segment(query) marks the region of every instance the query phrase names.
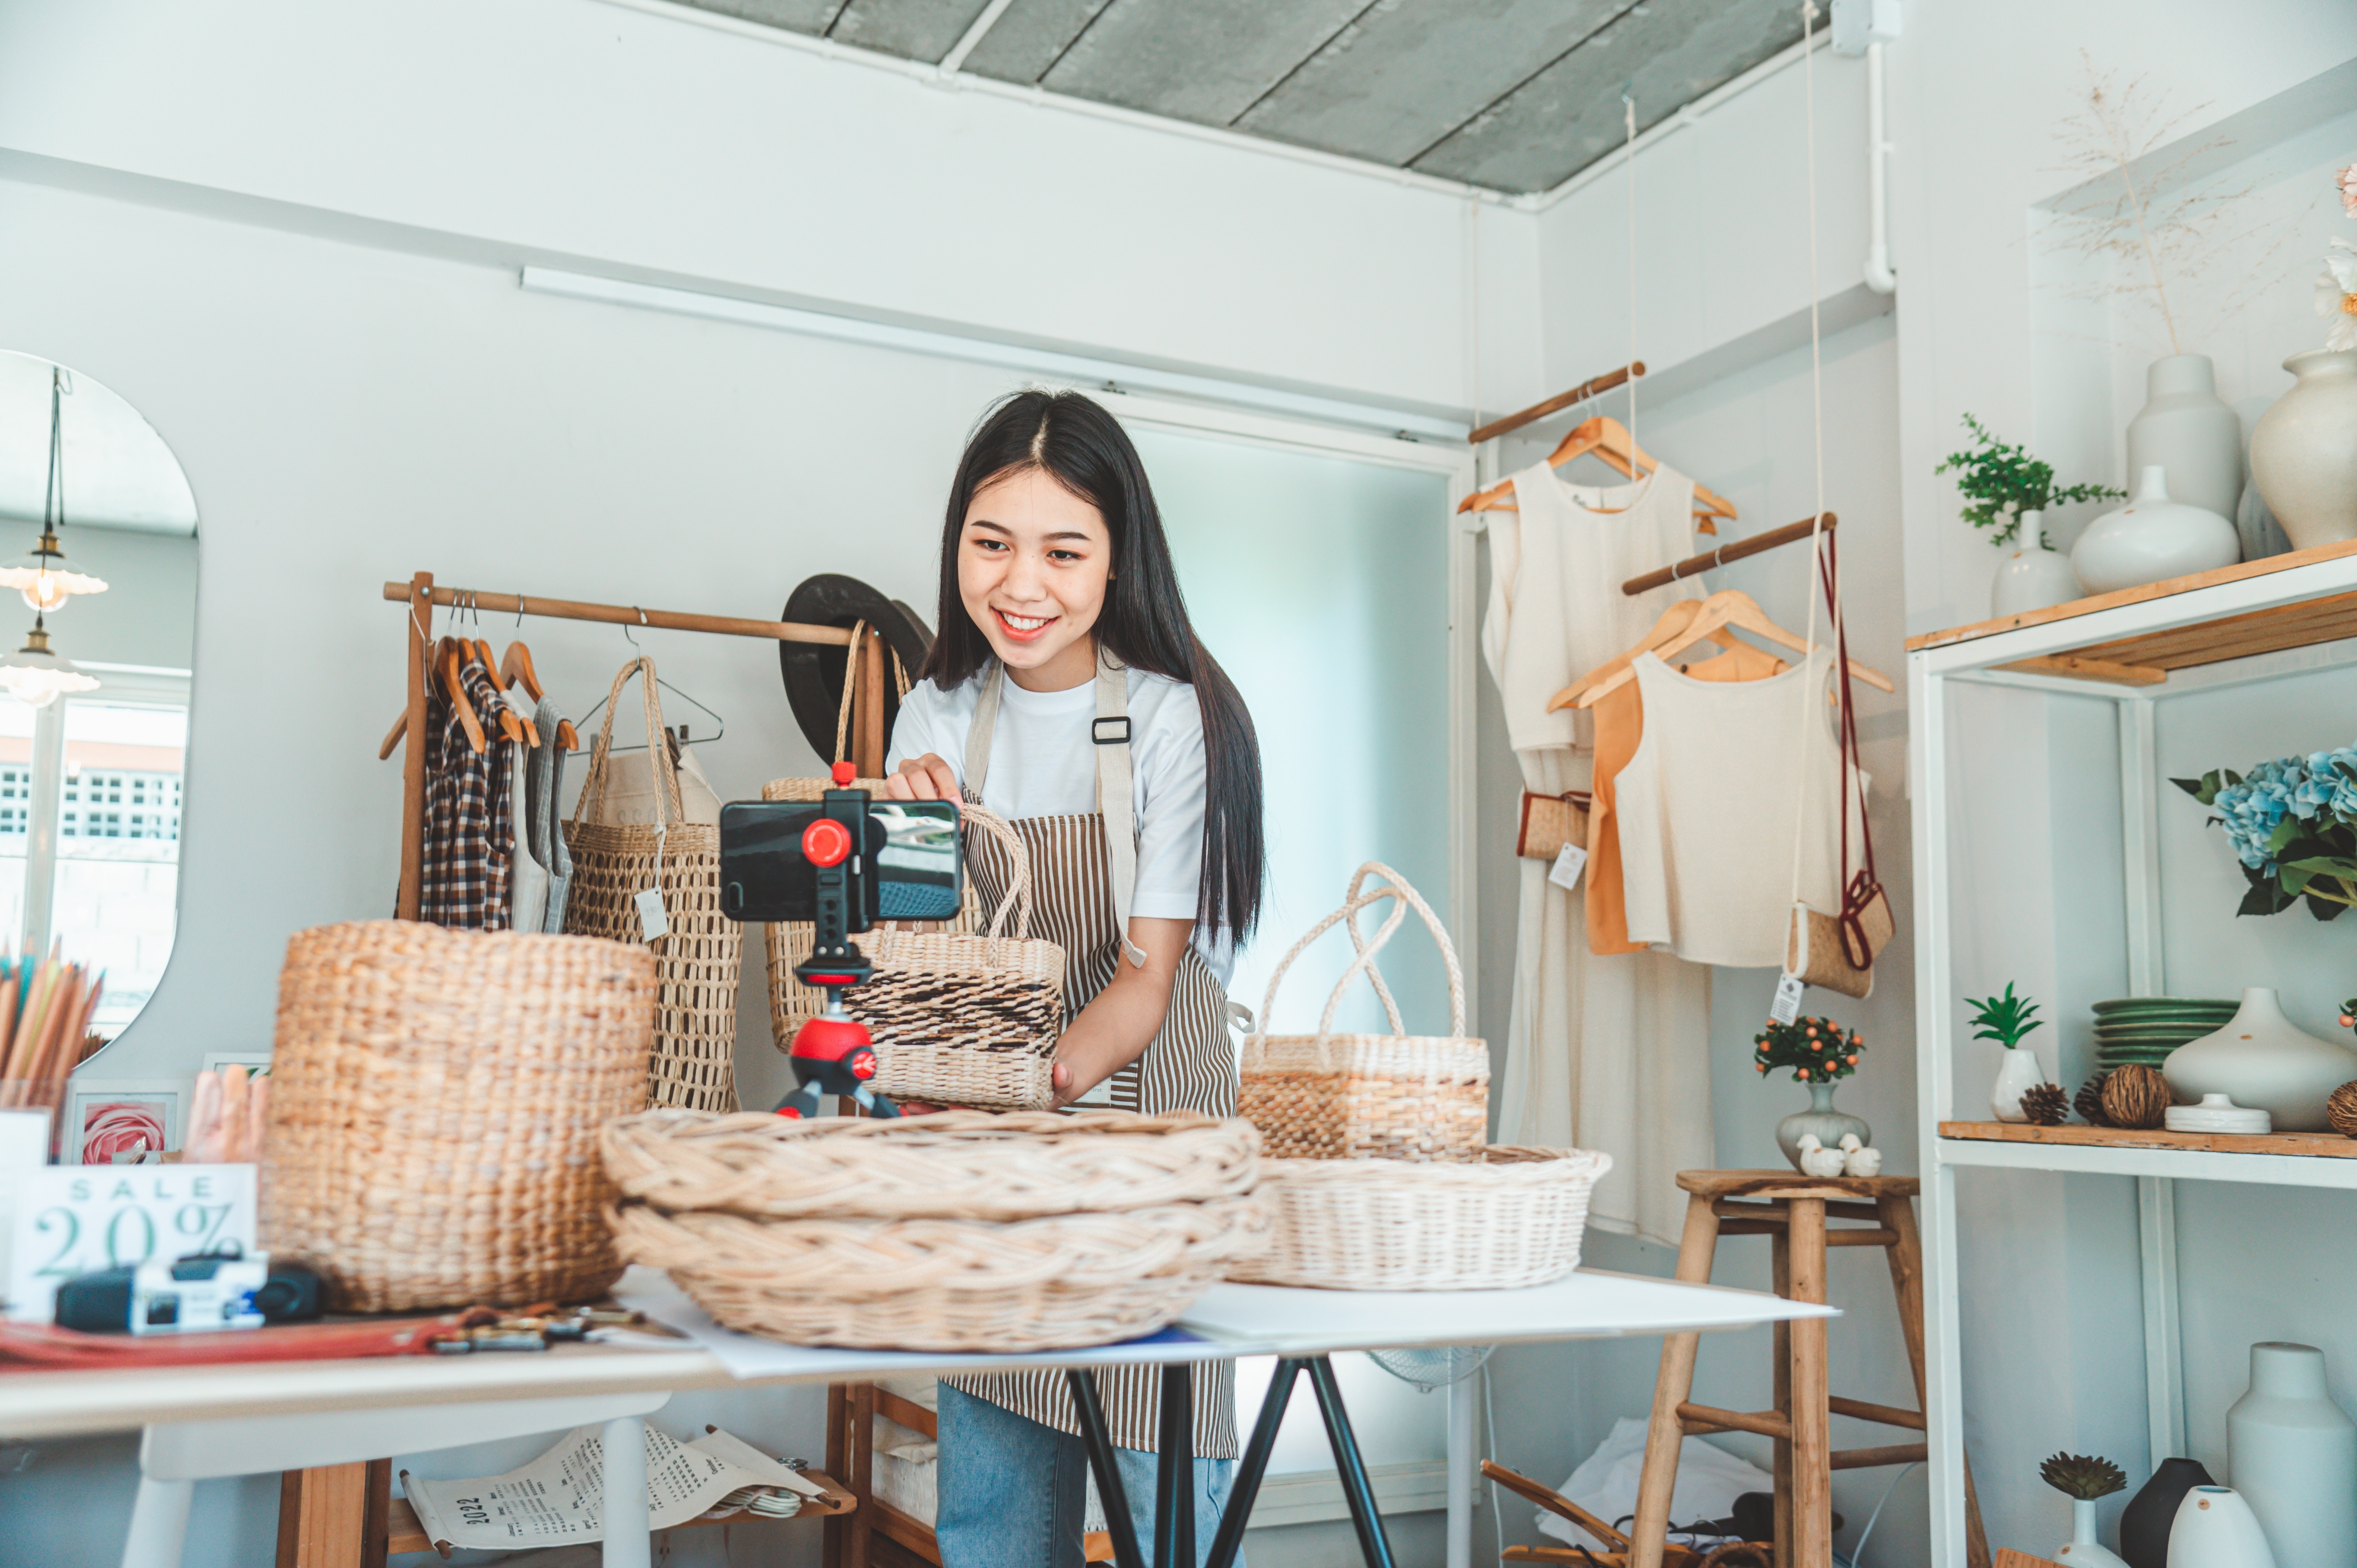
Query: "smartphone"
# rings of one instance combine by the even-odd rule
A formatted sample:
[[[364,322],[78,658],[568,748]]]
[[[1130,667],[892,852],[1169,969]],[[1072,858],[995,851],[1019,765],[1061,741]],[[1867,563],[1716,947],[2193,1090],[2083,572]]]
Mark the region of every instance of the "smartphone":
[[[958,914],[963,886],[958,805],[955,801],[906,801],[864,798],[846,801],[739,801],[723,805],[720,821],[720,879],[723,914],[741,921],[812,921],[816,916],[816,869],[802,853],[802,838],[810,822],[824,815],[845,822],[859,849],[849,864],[848,931],[865,931],[880,920],[947,920]]]

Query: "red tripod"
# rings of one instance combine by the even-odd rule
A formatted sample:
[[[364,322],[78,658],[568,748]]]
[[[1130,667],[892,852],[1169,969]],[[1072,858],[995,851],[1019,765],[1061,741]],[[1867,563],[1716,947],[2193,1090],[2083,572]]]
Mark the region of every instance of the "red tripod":
[[[877,1116],[898,1117],[899,1109],[867,1085],[878,1069],[869,1029],[844,1010],[843,993],[871,976],[871,967],[848,936],[849,862],[855,844],[852,830],[831,815],[813,820],[801,833],[801,848],[816,873],[816,906],[812,955],[795,967],[796,979],[826,992],[823,1012],[805,1021],[796,1034],[789,1055],[800,1087],[777,1107],[776,1114],[796,1118],[818,1116],[823,1094],[847,1097]],[[849,786],[855,774],[851,763],[837,762],[832,769],[837,786]],[[830,804],[837,793],[851,795],[864,818],[866,797],[859,791],[829,791]]]

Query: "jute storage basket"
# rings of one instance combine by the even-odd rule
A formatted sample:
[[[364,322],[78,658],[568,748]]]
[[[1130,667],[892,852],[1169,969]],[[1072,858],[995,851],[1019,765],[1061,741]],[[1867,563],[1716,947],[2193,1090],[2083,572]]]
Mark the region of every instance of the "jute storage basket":
[[[1230,1276],[1253,1283],[1351,1290],[1505,1289],[1555,1280],[1577,1267],[1592,1189],[1612,1162],[1596,1152],[1491,1146],[1471,1163],[1286,1159],[1263,1161],[1260,1196],[1271,1213],[1272,1233],[1267,1251]]]
[[[261,1242],[274,1253],[307,1262],[324,1276],[330,1308],[367,1312],[596,1299],[622,1271],[603,1214],[615,1196],[598,1155],[599,1127],[642,1104],[657,990],[654,958],[642,948],[565,936],[456,931],[416,922],[377,920],[310,929],[292,938],[282,974],[260,1192]]]
[[[795,1120],[653,1110],[608,1124],[602,1140],[607,1165],[625,1197],[608,1214],[624,1257],[664,1270],[720,1324],[796,1343],[942,1351],[1027,1351],[1106,1344],[1167,1327],[1200,1292],[1259,1252],[1268,1219],[1254,1198],[1258,1140],[1249,1125],[1184,1112],[1160,1115],[946,1112],[920,1118]]]
[[[673,1105],[723,1112],[737,1108],[733,1060],[743,928],[720,912],[717,825],[687,823],[682,816],[678,780],[666,746],[658,741],[646,748],[662,822],[654,825],[615,825],[597,820],[610,781],[613,719],[622,689],[633,673],[642,675],[647,735],[660,737],[662,722],[652,660],[641,657],[623,666],[615,678],[576,812],[564,830],[575,865],[564,926],[566,934],[608,939],[651,950],[661,987],[653,1052],[640,1105]],[[636,897],[650,887],[661,889],[669,930],[651,944],[645,941]]]
[[[1453,947],[1433,911],[1396,872],[1372,861],[1358,869],[1342,908],[1329,915],[1293,946],[1272,974],[1257,1026],[1266,1031],[1283,975],[1311,942],[1339,922],[1346,926],[1358,954],[1333,988],[1315,1036],[1248,1036],[1241,1054],[1238,1112],[1260,1128],[1269,1158],[1463,1160],[1477,1158],[1486,1140],[1489,1058],[1485,1041],[1466,1037],[1463,978]],[[1451,1035],[1444,1037],[1410,1036],[1374,959],[1412,908],[1434,936],[1445,965],[1450,991]],[[1368,976],[1392,1026],[1390,1035],[1333,1034],[1332,1022],[1345,989],[1362,970]],[[1370,940],[1358,928],[1358,913],[1384,899],[1395,906]]]

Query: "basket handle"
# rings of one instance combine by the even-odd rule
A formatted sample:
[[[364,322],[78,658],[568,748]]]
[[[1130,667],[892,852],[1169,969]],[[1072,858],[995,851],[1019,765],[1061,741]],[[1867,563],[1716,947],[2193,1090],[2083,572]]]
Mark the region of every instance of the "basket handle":
[[[1011,910],[1015,914],[1013,937],[1019,940],[1028,938],[1032,904],[1031,873],[1028,850],[1005,820],[974,803],[963,803],[962,810],[965,822],[988,833],[1006,850],[1012,865],[1010,886],[995,911],[985,937],[994,940],[999,938]]]
[[[1399,1010],[1379,967],[1370,966],[1368,974],[1394,1035],[1404,1035],[1407,1032]],[[1361,865],[1354,875],[1349,888],[1348,900],[1358,900],[1368,877],[1376,868],[1374,862]],[[1355,909],[1347,919],[1347,928],[1356,952],[1364,953],[1367,950],[1367,942],[1358,925],[1358,914]],[[1394,914],[1402,913],[1395,907]]]
[[[642,655],[624,664],[614,677],[606,704],[606,712],[571,822],[577,826],[594,800],[601,806],[607,788],[613,723],[620,694],[633,673],[641,674],[650,763],[655,787],[659,829],[668,828],[671,814],[683,820],[683,805],[678,798],[679,787],[664,733],[654,666],[651,659]]]
[[[1352,894],[1342,907],[1322,919],[1287,951],[1271,976],[1255,1033],[1246,1043],[1247,1051],[1254,1051],[1269,1032],[1275,996],[1286,970],[1315,940],[1337,923],[1349,922],[1355,945],[1362,942],[1355,920],[1359,911],[1381,900],[1394,900],[1395,908],[1370,939],[1366,939],[1330,993],[1316,1036],[1321,1043],[1330,1036],[1333,1016],[1351,981],[1361,971],[1367,972],[1383,1000],[1396,1036],[1406,1032],[1375,964],[1375,957],[1413,908],[1435,937],[1448,976],[1452,1013],[1450,1038],[1464,1039],[1466,1022],[1462,972],[1448,934],[1429,908],[1399,874],[1377,862],[1363,865],[1351,883]],[[1383,884],[1370,890],[1360,891],[1370,874],[1383,878]]]
[[[865,620],[856,620],[850,634],[837,720],[833,761],[845,760],[854,697],[854,677],[860,653],[860,639],[866,627]],[[900,694],[906,696],[905,686]]]

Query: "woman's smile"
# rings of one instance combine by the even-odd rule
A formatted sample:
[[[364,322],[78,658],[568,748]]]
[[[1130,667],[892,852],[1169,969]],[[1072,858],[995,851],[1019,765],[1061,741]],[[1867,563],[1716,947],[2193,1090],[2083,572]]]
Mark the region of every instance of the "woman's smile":
[[[1001,632],[1012,640],[1022,643],[1035,642],[1060,618],[1054,616],[1021,615],[993,606],[994,613],[999,620]]]

